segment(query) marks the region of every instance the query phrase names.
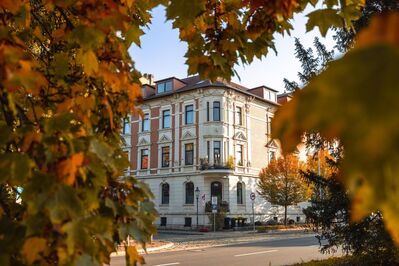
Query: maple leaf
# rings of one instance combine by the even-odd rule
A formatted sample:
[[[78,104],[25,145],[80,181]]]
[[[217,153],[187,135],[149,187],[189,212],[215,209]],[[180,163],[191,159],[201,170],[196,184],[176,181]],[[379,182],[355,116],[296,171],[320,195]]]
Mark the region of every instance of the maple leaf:
[[[75,183],[77,171],[78,169],[82,164],[84,160],[84,155],[81,151],[80,153],[74,154],[69,158],[60,162],[57,167],[57,170],[56,170],[58,178],[59,178],[63,181],[62,182],[69,185],[73,185]]]

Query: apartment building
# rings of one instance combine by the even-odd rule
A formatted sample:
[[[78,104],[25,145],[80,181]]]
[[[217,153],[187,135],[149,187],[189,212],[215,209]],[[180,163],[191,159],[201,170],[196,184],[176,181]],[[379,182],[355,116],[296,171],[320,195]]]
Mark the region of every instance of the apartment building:
[[[131,162],[130,173],[148,184],[154,195],[157,209],[160,215],[157,224],[163,226],[168,225],[195,226],[198,208],[199,225],[206,225],[208,220],[205,210],[205,203],[215,197],[229,205],[229,217],[252,215],[252,203],[249,196],[252,191],[256,194],[255,205],[256,220],[266,220],[271,218],[273,210],[272,206],[257,194],[257,180],[259,172],[272,159],[279,155],[278,142],[271,139],[270,135],[271,129],[270,125],[275,111],[279,105],[277,101],[277,91],[265,86],[250,89],[234,83],[221,80],[214,82],[202,80],[197,76],[180,79],[175,77],[154,81],[153,75],[145,75],[142,90],[144,102],[141,106],[143,116],[132,117],[130,121],[126,121],[124,128],[126,147]]]

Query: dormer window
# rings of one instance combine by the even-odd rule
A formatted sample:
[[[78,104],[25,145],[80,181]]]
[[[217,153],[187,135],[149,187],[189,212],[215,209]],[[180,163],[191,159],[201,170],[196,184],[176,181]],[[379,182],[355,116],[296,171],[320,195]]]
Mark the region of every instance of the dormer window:
[[[173,80],[168,80],[170,81],[161,82],[157,84],[157,93],[162,93],[172,91],[173,86],[172,81]]]

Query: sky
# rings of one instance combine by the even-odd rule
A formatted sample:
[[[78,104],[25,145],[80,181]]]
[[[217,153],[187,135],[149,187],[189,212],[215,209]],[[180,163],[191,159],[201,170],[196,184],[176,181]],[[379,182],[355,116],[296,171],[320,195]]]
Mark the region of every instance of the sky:
[[[284,93],[284,78],[297,81],[297,74],[301,69],[300,64],[295,57],[295,50],[294,41],[295,37],[299,38],[301,42],[306,48],[311,47],[315,37],[319,37],[321,41],[329,49],[333,49],[334,43],[332,36],[333,34],[330,30],[325,38],[321,37],[318,28],[307,33],[305,25],[307,20],[306,15],[313,10],[310,6],[302,13],[294,16],[293,23],[294,30],[290,32],[292,36],[275,34],[275,44],[278,55],[271,51],[264,57],[260,60],[256,59],[249,65],[234,67],[240,77],[240,81],[236,76],[231,80],[249,88],[265,85]],[[136,68],[142,73],[149,73],[153,74],[156,80],[174,76],[178,78],[183,78],[187,77],[187,67],[184,56],[187,49],[186,43],[180,41],[178,37],[178,30],[173,30],[171,21],[166,21],[164,6],[159,6],[152,11],[153,18],[151,24],[148,29],[144,29],[146,34],[140,38],[141,44],[141,48],[134,45],[130,46],[129,52],[136,64]]]

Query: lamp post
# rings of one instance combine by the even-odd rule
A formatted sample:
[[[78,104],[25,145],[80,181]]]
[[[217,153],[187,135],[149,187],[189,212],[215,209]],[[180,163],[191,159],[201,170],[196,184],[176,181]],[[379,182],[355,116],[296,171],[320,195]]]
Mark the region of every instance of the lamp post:
[[[196,200],[196,211],[197,209],[196,218],[196,224],[198,230],[198,214],[199,216],[198,209],[198,202],[200,194],[200,191],[198,187],[197,186],[195,190]]]

